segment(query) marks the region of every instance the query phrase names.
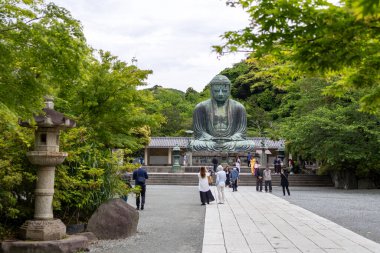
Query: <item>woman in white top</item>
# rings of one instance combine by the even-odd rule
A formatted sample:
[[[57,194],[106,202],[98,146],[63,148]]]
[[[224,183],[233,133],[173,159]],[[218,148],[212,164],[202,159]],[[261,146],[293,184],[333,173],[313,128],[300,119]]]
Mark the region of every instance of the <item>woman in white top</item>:
[[[226,173],[221,165],[220,164],[217,168],[216,179],[216,184],[218,192],[219,204],[224,204],[225,198],[224,192],[226,179]]]
[[[240,174],[241,163],[241,161],[239,157],[240,156],[236,156],[235,168],[236,167],[238,170]]]
[[[205,203],[209,204],[209,199],[207,195],[207,192],[210,190],[208,180],[208,176],[211,175],[207,172],[205,167],[201,167],[200,170],[199,174],[198,172],[199,184],[198,188],[199,187],[201,203],[203,203],[200,205],[205,205]]]

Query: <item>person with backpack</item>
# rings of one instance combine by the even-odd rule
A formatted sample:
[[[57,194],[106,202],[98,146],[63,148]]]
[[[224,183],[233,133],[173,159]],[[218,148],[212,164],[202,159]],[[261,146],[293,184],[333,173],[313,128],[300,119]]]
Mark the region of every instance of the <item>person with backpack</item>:
[[[146,179],[148,179],[148,174],[146,170],[141,167],[133,171],[133,174],[132,179],[135,180],[135,186],[140,186],[141,190],[139,194],[136,195],[136,209],[139,210],[140,210],[140,196],[141,198],[141,210],[144,210],[145,201],[146,187]]]

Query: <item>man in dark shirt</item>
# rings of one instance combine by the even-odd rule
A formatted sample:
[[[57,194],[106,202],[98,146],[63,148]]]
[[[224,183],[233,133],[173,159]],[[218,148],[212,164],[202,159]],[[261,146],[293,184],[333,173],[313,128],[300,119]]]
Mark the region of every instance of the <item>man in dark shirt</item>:
[[[281,168],[281,166],[282,160],[277,156],[275,160],[274,161],[274,168],[275,174],[280,174]]]
[[[139,210],[140,210],[140,195],[141,197],[141,210],[144,210],[145,199],[146,187],[146,179],[148,179],[148,174],[145,169],[144,170],[141,166],[138,170],[137,168],[133,173],[133,180],[135,180],[135,186],[140,186],[141,189],[140,194],[139,193],[136,197],[136,209]]]
[[[218,160],[215,156],[212,160],[213,166],[213,170],[215,174],[218,164]]]

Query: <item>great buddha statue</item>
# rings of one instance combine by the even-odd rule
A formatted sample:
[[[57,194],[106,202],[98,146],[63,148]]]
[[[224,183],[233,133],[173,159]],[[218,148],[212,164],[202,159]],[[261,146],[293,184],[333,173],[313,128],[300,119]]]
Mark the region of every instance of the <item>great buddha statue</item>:
[[[253,141],[245,140],[246,128],[246,112],[244,107],[241,103],[229,98],[230,94],[231,83],[229,79],[222,75],[217,75],[210,81],[211,98],[198,104],[193,113],[193,121],[194,139],[190,144],[191,150],[196,151],[252,151],[254,146]]]

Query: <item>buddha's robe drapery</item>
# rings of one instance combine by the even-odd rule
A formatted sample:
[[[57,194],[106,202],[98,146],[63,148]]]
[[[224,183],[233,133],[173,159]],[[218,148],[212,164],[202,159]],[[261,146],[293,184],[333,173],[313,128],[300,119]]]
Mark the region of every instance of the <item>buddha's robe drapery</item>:
[[[246,126],[246,112],[244,106],[235,100],[228,99],[223,107],[217,107],[215,100],[209,99],[198,104],[193,113],[193,120],[194,140],[190,143],[190,147],[195,151],[207,150],[210,151],[252,151],[254,146],[252,141],[245,140]]]

